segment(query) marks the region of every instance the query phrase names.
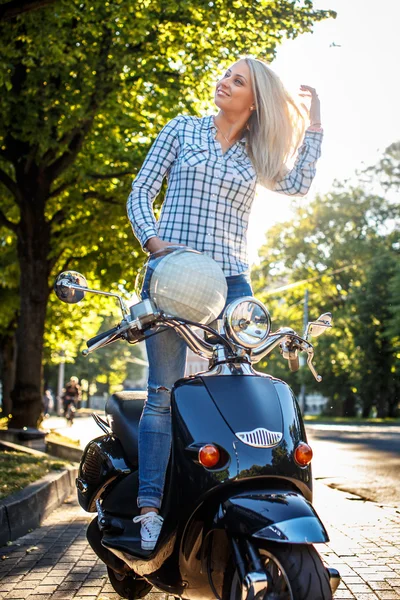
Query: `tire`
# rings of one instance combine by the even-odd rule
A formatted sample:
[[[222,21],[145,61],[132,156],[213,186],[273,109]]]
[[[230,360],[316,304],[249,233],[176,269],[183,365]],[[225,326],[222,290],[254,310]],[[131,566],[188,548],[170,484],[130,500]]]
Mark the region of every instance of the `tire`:
[[[327,570],[324,566],[318,553],[312,545],[271,544],[258,548],[267,572],[272,576],[272,586],[261,600],[332,600],[332,593],[329,581],[329,575]],[[238,575],[232,561],[226,572],[223,587],[223,600],[241,600],[241,591]]]
[[[108,575],[112,586],[116,593],[120,595],[120,597],[129,600],[133,600],[145,597],[151,590],[153,586],[146,581],[146,580],[138,576],[130,575],[123,576],[118,573],[114,572],[111,568],[107,566]]]

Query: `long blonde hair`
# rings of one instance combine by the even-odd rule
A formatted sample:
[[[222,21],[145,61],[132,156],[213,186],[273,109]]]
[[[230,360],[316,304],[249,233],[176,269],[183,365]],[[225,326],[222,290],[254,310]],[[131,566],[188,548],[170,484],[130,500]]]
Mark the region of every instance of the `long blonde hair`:
[[[247,150],[261,184],[269,188],[273,187],[275,182],[284,176],[288,170],[286,163],[298,148],[303,138],[305,127],[305,117],[299,107],[285,88],[279,78],[266,62],[250,56],[243,57],[250,69],[256,109],[248,119]]]

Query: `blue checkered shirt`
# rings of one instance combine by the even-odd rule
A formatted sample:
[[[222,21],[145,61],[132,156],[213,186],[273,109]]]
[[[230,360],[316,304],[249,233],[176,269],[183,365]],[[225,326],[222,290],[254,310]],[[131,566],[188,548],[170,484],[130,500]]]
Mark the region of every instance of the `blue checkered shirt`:
[[[162,130],[153,144],[133,184],[127,203],[127,212],[135,234],[143,248],[149,238],[156,236],[163,240],[188,246],[211,256],[222,268],[226,276],[236,275],[248,270],[247,233],[249,215],[255,195],[257,180],[255,172],[246,150],[245,136],[223,153],[220,144],[215,138],[217,132],[211,115],[201,118],[181,115],[170,121]],[[289,195],[305,195],[308,191],[316,172],[316,162],[320,155],[322,133],[307,130],[293,168],[276,184],[274,191]],[[167,190],[158,223],[153,213],[152,204],[160,190],[165,176],[168,182]]]

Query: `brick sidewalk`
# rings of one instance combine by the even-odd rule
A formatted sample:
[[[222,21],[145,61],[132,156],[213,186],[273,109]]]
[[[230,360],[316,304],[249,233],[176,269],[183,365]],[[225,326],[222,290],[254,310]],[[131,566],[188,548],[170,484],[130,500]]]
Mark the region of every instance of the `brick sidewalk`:
[[[0,599],[29,600],[111,600],[118,599],[107,580],[106,569],[93,553],[86,540],[85,529],[92,516],[82,511],[73,498],[51,514],[39,529],[21,538],[10,547],[3,547],[0,552]],[[355,497],[318,484],[316,488],[315,505],[330,535],[331,543],[317,547],[329,565],[338,569],[344,579],[334,597],[343,600],[383,600],[400,599],[400,512],[394,508],[382,507],[372,503],[360,501]],[[147,595],[148,600],[173,600],[172,596],[158,592]]]

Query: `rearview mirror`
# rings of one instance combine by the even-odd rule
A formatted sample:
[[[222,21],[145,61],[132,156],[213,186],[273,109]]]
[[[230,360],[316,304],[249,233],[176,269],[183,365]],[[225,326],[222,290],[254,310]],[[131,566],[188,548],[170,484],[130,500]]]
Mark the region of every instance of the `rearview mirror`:
[[[332,314],[329,312],[323,314],[314,322],[309,322],[307,326],[305,337],[307,340],[309,336],[318,337],[326,331],[327,329],[332,327],[331,323],[332,319]]]
[[[57,296],[61,301],[72,304],[73,303],[77,303],[83,299],[85,294],[85,288],[87,288],[87,282],[84,276],[78,272],[74,271],[66,271],[59,274],[55,281],[54,290]]]

